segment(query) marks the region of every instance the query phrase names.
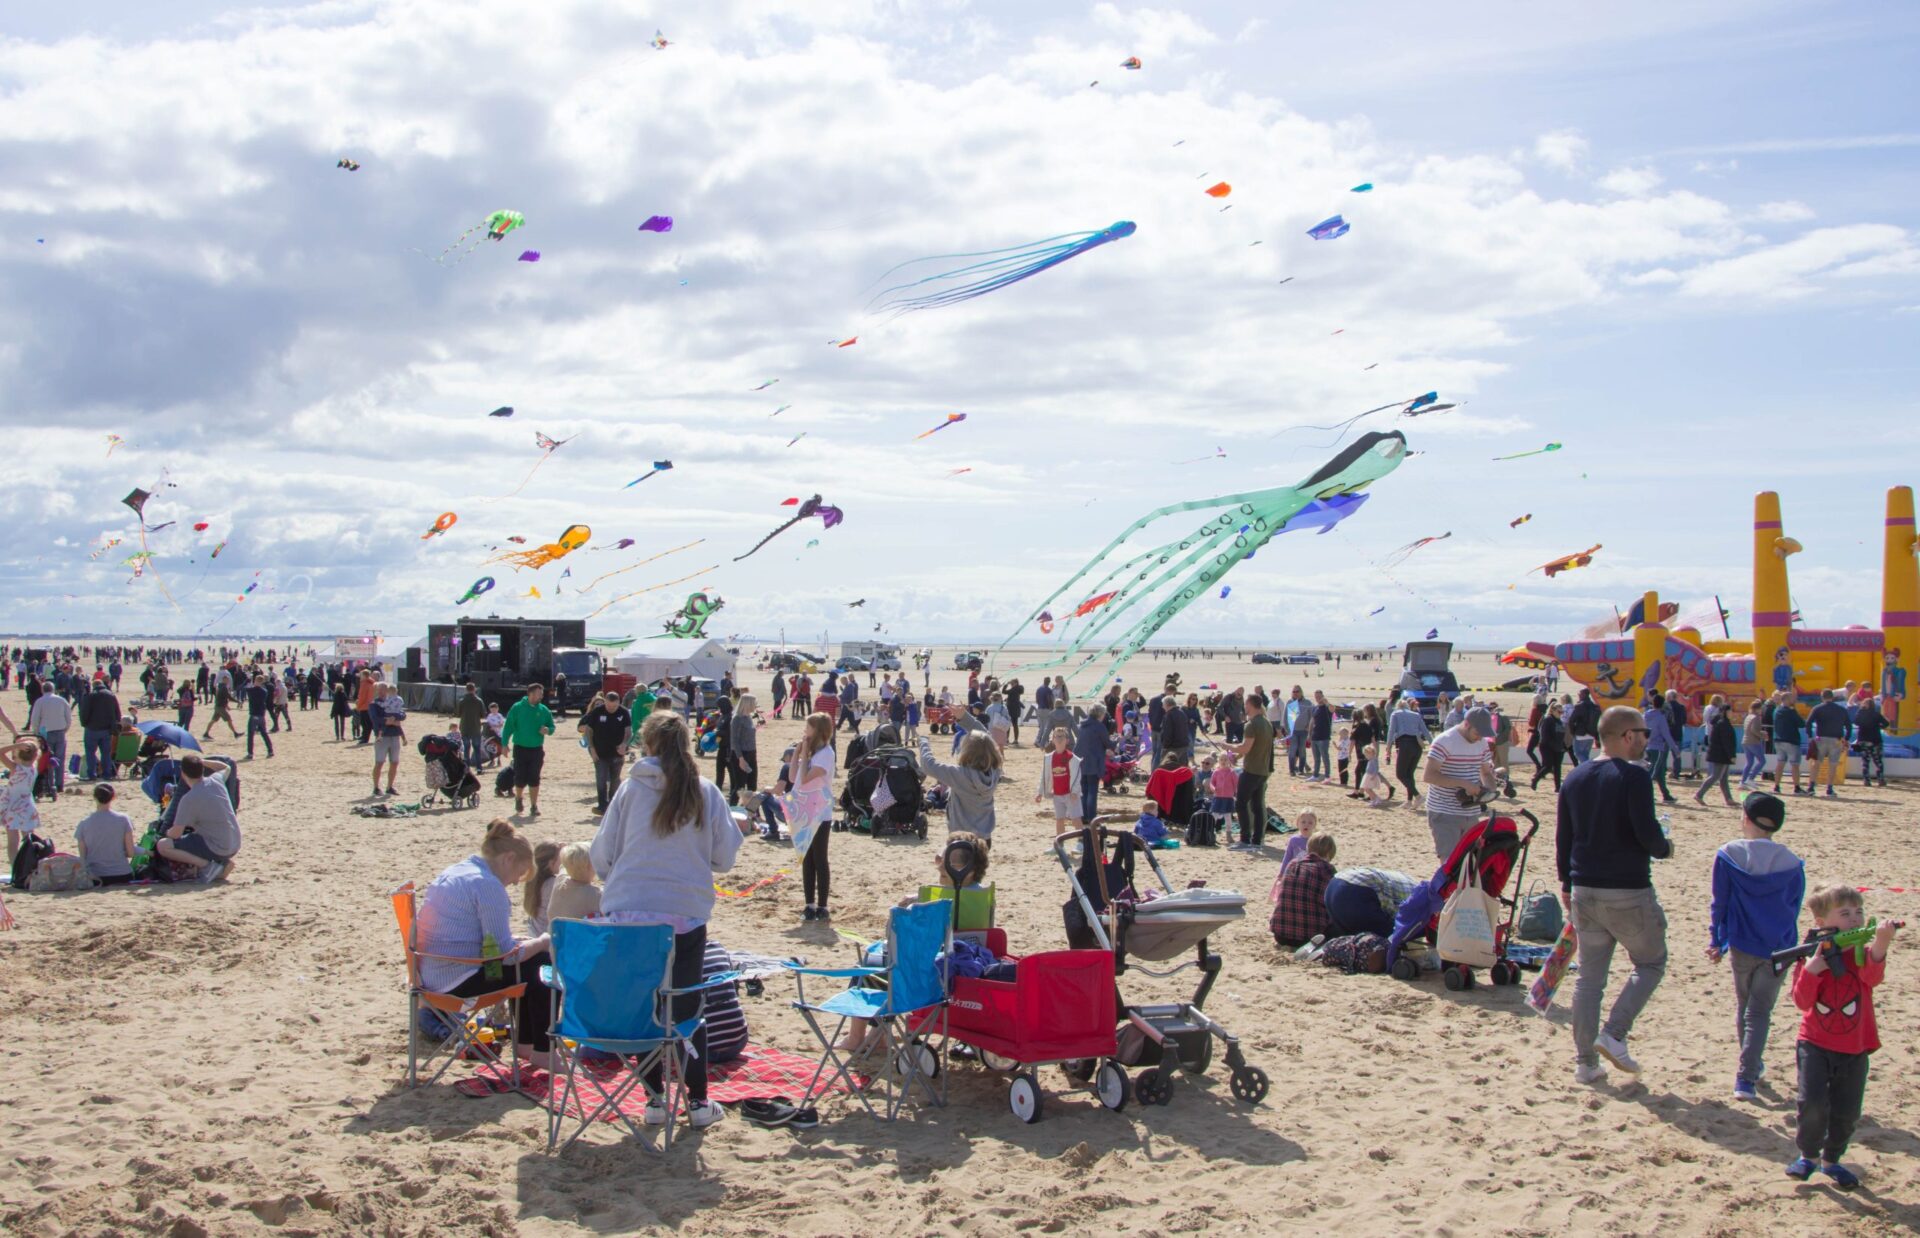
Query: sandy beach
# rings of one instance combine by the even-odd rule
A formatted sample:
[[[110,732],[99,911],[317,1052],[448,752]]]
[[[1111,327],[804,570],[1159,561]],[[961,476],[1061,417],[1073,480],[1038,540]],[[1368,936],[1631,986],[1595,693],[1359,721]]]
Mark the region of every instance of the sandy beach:
[[[544,1154],[544,1113],[522,1098],[467,1099],[448,1085],[405,1090],[405,990],[387,891],[469,854],[503,800],[401,820],[359,819],[368,751],[334,742],[323,715],[297,713],[275,756],[243,765],[245,849],[231,883],[9,898],[20,928],[0,941],[6,962],[0,1228],[19,1234],[559,1234],[681,1231],[694,1234],[1358,1232],[1894,1234],[1920,1225],[1920,1096],[1909,1074],[1919,1002],[1902,945],[1877,1000],[1882,1038],[1855,1152],[1868,1188],[1850,1196],[1790,1182],[1794,1018],[1781,1002],[1759,1107],[1729,1098],[1735,1052],[1730,980],[1702,958],[1712,850],[1737,831],[1733,810],[1684,804],[1671,812],[1677,856],[1657,867],[1656,884],[1671,921],[1669,973],[1633,1034],[1644,1081],[1576,1087],[1563,993],[1551,1017],[1532,1015],[1518,990],[1356,977],[1281,956],[1265,929],[1265,897],[1277,857],[1192,849],[1166,854],[1169,875],[1259,895],[1257,913],[1215,942],[1227,963],[1210,1008],[1273,1080],[1262,1106],[1235,1102],[1220,1075],[1180,1079],[1170,1105],[1108,1112],[1050,1068],[1043,1120],[1024,1126],[1007,1110],[1005,1080],[969,1062],[952,1065],[950,1102],[885,1125],[837,1097],[814,1132],[765,1131],[733,1118],[659,1156],[604,1126],[560,1159]],[[1917,797],[1899,786],[1793,805],[1784,839],[1807,859],[1810,883],[1920,886],[1908,837]],[[1046,847],[1050,823],[1030,800],[1038,762],[1026,732],[999,795],[994,872],[1001,919],[1017,951],[1060,948],[1066,882]],[[730,886],[789,870],[793,876],[746,900],[721,900],[711,930],[727,946],[836,965],[848,957],[832,926],[801,923],[798,864],[790,849],[747,843]],[[1289,818],[1311,806],[1339,841],[1339,863],[1432,870],[1425,820],[1409,811],[1368,812],[1338,792],[1277,779],[1270,802]],[[834,928],[878,936],[886,906],[924,877],[933,843],[835,836]],[[1304,684],[1343,699],[1382,694],[1390,674],[1348,660],[1343,670],[1144,657],[1127,668],[1131,682],[1156,680],[1175,664],[1188,684]],[[547,812],[527,832],[564,841],[592,837],[591,771],[566,722],[548,764]],[[779,981],[745,1002],[754,1040],[804,1052],[810,1040]],[[1523,792],[1520,803],[1549,821],[1527,880],[1551,887],[1550,796]],[[83,799],[69,795],[43,813],[52,836],[67,844]],[[1192,981],[1127,976],[1128,997],[1184,994]],[[1920,912],[1920,893],[1867,895],[1883,916]],[[763,761],[797,734],[798,723],[778,720],[761,734]],[[408,753],[399,798],[418,798],[421,762]],[[1485,657],[1461,659],[1465,684],[1497,676]],[[748,670],[743,683],[767,700],[768,675]],[[1102,804],[1132,810],[1138,791]]]

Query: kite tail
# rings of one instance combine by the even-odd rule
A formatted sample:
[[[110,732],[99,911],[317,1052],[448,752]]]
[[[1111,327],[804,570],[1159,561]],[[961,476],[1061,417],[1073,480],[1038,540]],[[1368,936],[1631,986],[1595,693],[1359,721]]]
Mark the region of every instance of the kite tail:
[[[736,557],[733,561],[738,562],[750,557],[781,533],[794,526],[807,517],[801,516],[796,516],[770,532],[744,554]]]

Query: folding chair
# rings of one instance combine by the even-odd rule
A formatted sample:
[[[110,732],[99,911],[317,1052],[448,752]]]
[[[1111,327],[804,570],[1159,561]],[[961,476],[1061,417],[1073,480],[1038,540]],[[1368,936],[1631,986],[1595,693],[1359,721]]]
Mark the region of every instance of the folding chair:
[[[944,1055],[949,985],[943,957],[951,948],[953,921],[951,904],[930,901],[890,911],[886,950],[887,966],[826,969],[788,965],[796,980],[797,997],[792,1006],[800,1011],[822,1046],[823,1054],[801,1104],[809,1104],[820,1094],[823,1075],[828,1086],[840,1079],[873,1115],[880,1116],[867,1092],[893,1068],[899,1077],[885,1098],[886,1120],[895,1120],[917,1082],[934,1105],[945,1104]],[[854,980],[855,985],[817,1004],[807,1001],[803,980],[808,976]],[[859,1048],[844,1053],[834,1047],[850,1018],[869,1019],[879,1037],[870,1034]],[[830,1037],[822,1027],[817,1015],[832,1015],[838,1020]],[[937,1052],[921,1039],[923,1035],[944,1046]]]
[[[917,899],[923,903],[945,903],[951,906],[955,935],[980,938],[995,926],[995,886],[955,888],[948,886],[922,886]]]
[[[116,734],[113,740],[110,757],[112,768],[110,772],[114,777],[118,777],[123,769],[138,765],[145,736],[137,732]]]
[[[610,1109],[638,1137],[643,1131],[620,1106],[636,1087],[668,1110],[661,1150],[672,1144],[677,1118],[676,1090],[684,1092],[684,1057],[696,1052],[691,1039],[704,1022],[705,991],[736,982],[738,971],[723,971],[683,990],[671,987],[674,933],[665,925],[629,925],[559,918],[550,925],[553,963],[541,970],[555,994],[557,1014],[551,1029],[553,1052],[564,1066],[565,1088],[561,1088],[558,1070],[549,1092],[549,1153],[555,1152],[571,1098],[580,1112],[578,1127],[556,1151],[563,1152]],[[617,1072],[609,1077],[583,1066],[579,1055],[584,1047],[617,1056]],[[674,996],[700,993],[700,1008],[693,1017],[674,1025],[670,1011]],[[663,1067],[661,1086],[656,1090],[645,1078],[654,1066]],[[589,1109],[583,1087],[599,1095],[598,1104]]]
[[[403,943],[408,978],[408,1086],[420,1087],[419,1071],[444,1052],[448,1057],[426,1082],[431,1086],[454,1061],[464,1057],[497,1065],[505,1065],[497,1051],[468,1026],[473,1013],[504,1002],[508,1009],[508,1045],[517,1046],[516,1013],[513,1003],[524,996],[526,986],[519,982],[476,997],[459,997],[435,992],[422,986],[419,961],[426,959],[483,967],[498,960],[458,958],[424,953],[417,949],[417,911],[415,883],[407,881],[390,895]],[[421,1054],[420,1012],[423,1005],[440,1013],[454,1030],[439,1046]],[[519,1079],[517,1047],[509,1049],[512,1061],[511,1078]]]

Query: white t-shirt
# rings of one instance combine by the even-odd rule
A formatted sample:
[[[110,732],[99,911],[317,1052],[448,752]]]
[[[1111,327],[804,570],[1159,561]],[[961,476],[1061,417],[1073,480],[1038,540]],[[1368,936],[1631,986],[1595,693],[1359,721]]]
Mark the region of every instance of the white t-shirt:
[[[1433,741],[1428,754],[1428,760],[1438,757],[1442,763],[1441,773],[1450,778],[1471,781],[1477,780],[1482,765],[1490,754],[1490,741],[1484,739],[1468,741],[1459,725],[1445,730]],[[1430,810],[1466,815],[1475,814],[1476,810],[1461,803],[1457,789],[1431,785],[1427,786],[1427,804]]]

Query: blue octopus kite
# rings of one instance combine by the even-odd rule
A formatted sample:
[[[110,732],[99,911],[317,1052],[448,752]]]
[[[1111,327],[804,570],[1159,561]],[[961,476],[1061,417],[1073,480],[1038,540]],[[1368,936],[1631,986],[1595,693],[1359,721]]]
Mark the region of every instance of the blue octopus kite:
[[[1049,269],[1091,249],[1133,235],[1137,227],[1132,221],[1120,221],[1098,231],[1065,234],[1006,249],[930,256],[903,263],[882,274],[882,279],[915,264],[965,258],[979,258],[984,260],[883,289],[868,304],[872,312],[891,311],[895,316],[913,311],[948,306],[989,293]],[[920,292],[910,291],[929,285],[954,281],[951,286]]]

